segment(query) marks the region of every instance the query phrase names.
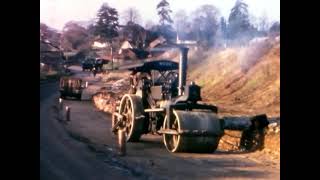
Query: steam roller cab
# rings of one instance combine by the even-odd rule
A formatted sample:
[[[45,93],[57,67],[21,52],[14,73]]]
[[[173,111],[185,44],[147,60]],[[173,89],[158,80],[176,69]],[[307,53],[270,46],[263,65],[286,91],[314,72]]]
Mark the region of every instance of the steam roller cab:
[[[117,109],[113,114],[112,126],[112,130],[115,134],[120,129],[125,129],[127,141],[132,142],[139,141],[141,135],[149,133],[162,135],[166,149],[171,152],[189,152],[210,153],[215,151],[218,145],[220,139],[224,132],[223,127],[223,122],[218,118],[217,113],[218,110],[216,106],[201,103],[201,90],[199,86],[192,82],[190,85],[186,85],[187,57],[188,48],[181,48],[180,63],[169,60],[161,60],[145,61],[141,63],[121,68],[131,70],[130,82],[131,88],[129,93],[123,96]]]

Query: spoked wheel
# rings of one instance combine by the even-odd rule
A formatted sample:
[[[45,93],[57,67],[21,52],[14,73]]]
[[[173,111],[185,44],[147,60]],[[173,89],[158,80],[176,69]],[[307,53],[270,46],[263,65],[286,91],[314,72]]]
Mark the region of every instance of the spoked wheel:
[[[165,134],[163,134],[163,137],[164,143],[168,151],[173,152],[178,152],[182,150],[180,145],[181,135]],[[169,127],[168,128],[167,121],[167,115],[165,118],[163,127],[165,128],[163,129],[170,129],[178,131],[180,129],[180,125],[177,117],[175,113],[174,112],[174,116],[171,118],[171,122]]]
[[[125,94],[127,95],[124,95],[120,103],[119,112],[119,114],[123,116],[123,125],[126,133],[126,137],[128,142],[134,142],[139,141],[140,138],[143,132],[143,121],[144,119],[140,117],[143,115],[143,108],[142,103],[140,97],[133,95]],[[117,119],[115,117],[113,120],[113,125],[117,123]]]
[[[179,135],[169,134],[163,134],[163,140],[167,150],[174,153],[179,152],[187,152],[206,153],[210,153],[214,152],[217,148],[220,138],[221,137],[211,136],[197,136],[185,135],[177,134]],[[199,119],[192,119],[194,116],[189,115],[190,119],[185,120],[181,118],[187,118],[183,116],[179,116],[179,112],[175,111],[173,111],[173,116],[171,119],[170,125],[168,128],[167,123],[167,117],[165,117],[164,123],[163,125],[164,129],[169,129],[179,131],[183,129],[189,129],[190,122],[201,120]],[[197,127],[192,125],[192,126],[196,128]]]

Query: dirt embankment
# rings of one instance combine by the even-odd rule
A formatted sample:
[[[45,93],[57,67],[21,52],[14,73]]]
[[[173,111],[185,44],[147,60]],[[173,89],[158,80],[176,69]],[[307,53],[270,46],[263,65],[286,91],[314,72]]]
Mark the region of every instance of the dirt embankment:
[[[279,120],[275,120],[271,119],[271,124],[265,129],[264,136],[263,146],[259,149],[250,153],[250,157],[259,161],[264,162],[268,164],[275,164],[279,166],[280,154],[280,127]],[[242,133],[241,131],[237,131],[225,130],[225,134],[224,135],[221,139],[219,143],[218,149],[225,152],[234,153],[240,153],[240,141]]]
[[[271,124],[265,131],[264,148],[260,151],[255,152],[254,155],[261,158],[265,155],[273,160],[279,161],[280,155],[280,45],[279,38],[267,38],[267,39],[256,41],[245,47],[233,48],[229,48],[219,51],[202,53],[196,52],[191,52],[191,56],[189,60],[188,80],[193,80],[202,87],[202,96],[204,101],[214,104],[218,106],[220,115],[253,115],[266,113],[271,120]],[[219,148],[228,151],[236,151],[239,147],[241,132],[237,131],[227,131],[220,142]]]
[[[246,47],[238,48],[229,48],[209,55],[204,59],[197,59],[191,58],[191,62],[189,68],[189,79],[194,81],[202,87],[202,94],[203,100],[217,105],[220,109],[220,113],[236,115],[251,115],[265,113],[270,117],[276,117],[280,116],[280,42],[273,39],[266,39],[266,40],[253,43]]]

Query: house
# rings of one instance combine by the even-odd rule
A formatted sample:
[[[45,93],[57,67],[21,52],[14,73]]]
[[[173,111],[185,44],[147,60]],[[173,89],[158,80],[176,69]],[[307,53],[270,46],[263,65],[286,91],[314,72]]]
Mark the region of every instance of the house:
[[[177,44],[192,45],[196,45],[197,43],[197,41],[193,40],[180,39],[178,34],[177,33],[176,42]]]
[[[103,43],[96,41],[94,41],[92,45],[92,49],[99,49],[104,48],[108,46],[108,43],[107,42]]]
[[[49,66],[54,68],[58,68],[59,64],[63,61],[64,57],[62,52],[59,48],[54,46],[48,41],[40,41],[40,62],[45,64]]]
[[[184,45],[184,46],[189,48],[190,49],[198,50],[198,42],[195,40],[187,39],[187,37],[182,36],[182,38],[178,36],[180,35],[177,32],[176,43],[177,44],[179,44]]]
[[[121,41],[129,41],[131,45],[132,45],[137,48],[144,48],[145,46],[147,35],[147,31],[141,26],[132,22],[129,22],[125,25],[120,25],[119,33],[119,37],[123,40]]]
[[[124,41],[120,47],[119,52],[118,50],[118,54],[122,54],[123,52],[123,50],[132,49],[133,47],[130,43],[130,42],[126,40],[127,41]]]
[[[149,54],[150,53],[142,49],[135,48],[130,42],[126,40],[126,41],[123,42],[118,52],[118,54],[117,58],[127,60],[144,59],[148,57]]]
[[[163,44],[167,41],[166,40],[163,36],[159,36],[159,37],[150,43],[148,48],[150,49],[154,48],[159,45]]]

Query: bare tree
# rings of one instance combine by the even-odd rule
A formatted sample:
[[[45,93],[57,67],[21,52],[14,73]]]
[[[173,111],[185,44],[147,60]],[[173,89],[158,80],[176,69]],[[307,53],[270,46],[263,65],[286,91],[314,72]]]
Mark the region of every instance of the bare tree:
[[[123,29],[123,37],[131,42],[132,42],[133,45],[139,48],[143,48],[143,45],[145,41],[146,32],[144,28],[138,24],[133,24],[135,23],[128,22],[126,26]]]
[[[72,21],[66,23],[63,29],[61,39],[61,45],[63,49],[68,50],[75,50],[86,49],[90,47],[90,37],[88,31],[83,27]]]
[[[264,32],[268,31],[270,25],[269,20],[269,19],[266,12],[263,12],[262,16],[259,18],[259,29],[260,31],[264,31]]]
[[[175,12],[174,19],[174,25],[178,34],[179,34],[179,36],[184,32],[185,32],[188,26],[188,18],[187,14],[185,10],[179,10],[176,14]]]
[[[274,35],[280,35],[280,22],[278,21],[274,21],[276,22],[273,22],[269,30],[269,34],[270,33]]]
[[[211,5],[203,5],[197,9],[193,14],[194,14],[193,21],[193,30],[197,36],[197,40],[199,40],[205,47],[209,47],[213,45],[214,45],[214,39],[219,26],[219,22],[218,17],[219,19],[220,13],[219,11],[215,6]]]
[[[259,23],[259,19],[254,15],[250,13],[249,14],[249,20],[252,26],[255,28],[259,29],[260,24]]]
[[[155,26],[156,23],[149,19],[149,21],[148,19],[145,23],[145,27],[144,25],[145,29],[151,30],[150,29],[154,26]]]
[[[40,23],[40,41],[44,42],[49,43],[53,46],[58,48],[60,46],[60,42],[61,34],[56,31],[56,30],[49,27],[45,24],[44,23]]]
[[[224,17],[221,17],[220,20],[220,29],[222,34],[222,38],[225,39],[227,38],[227,25],[226,21]]]
[[[137,24],[141,23],[141,16],[139,12],[136,8],[132,7],[130,7],[124,11],[122,17],[123,20],[125,24],[129,23],[129,22]]]

